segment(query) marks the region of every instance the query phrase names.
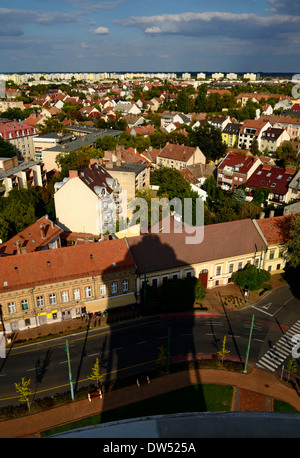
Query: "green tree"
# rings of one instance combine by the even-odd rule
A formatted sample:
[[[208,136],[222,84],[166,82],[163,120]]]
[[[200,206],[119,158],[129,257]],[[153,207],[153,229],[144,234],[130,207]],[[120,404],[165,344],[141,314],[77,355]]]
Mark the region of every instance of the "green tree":
[[[288,166],[294,166],[298,169],[298,165],[297,150],[293,148],[293,146],[291,142],[285,142],[280,146],[278,147],[275,153],[276,163],[279,167],[283,167],[284,168]]]
[[[28,410],[30,410],[30,404],[29,399],[31,394],[32,396],[31,385],[31,379],[26,380],[25,376],[24,378],[23,376],[20,383],[15,383],[15,387],[17,392],[19,393],[21,403],[22,402],[26,402],[27,404]]]
[[[7,158],[16,156],[17,154],[14,147],[10,142],[5,140],[0,136],[0,157],[3,157]]]
[[[76,170],[80,171],[88,167],[90,162],[90,159],[103,157],[103,154],[101,150],[93,147],[85,146],[75,151],[71,151],[71,152],[67,154],[63,153],[58,154],[55,160],[59,170],[60,174],[60,179],[69,176],[69,170]]]
[[[67,131],[64,126],[58,119],[52,118],[48,118],[44,120],[43,124],[39,126],[39,133],[41,134],[45,134],[53,132],[58,133],[67,132]]]
[[[208,124],[203,124],[193,130],[192,131],[189,136],[190,142],[190,146],[198,146],[206,157],[206,161],[214,161],[223,157],[226,151],[227,147],[226,143],[223,141],[221,131],[212,125]]]
[[[226,342],[227,338],[228,337],[224,336],[222,345],[222,349],[218,352],[218,355],[221,357],[222,363],[223,366],[223,361],[226,355],[230,353],[231,352],[227,349],[226,348]]]
[[[290,234],[290,238],[288,241],[286,245],[286,251],[285,256],[288,262],[292,268],[299,268],[300,266],[300,216],[297,216],[292,222],[290,231],[289,236]]]
[[[167,348],[164,346],[162,345],[158,347],[159,354],[157,359],[156,364],[160,366],[164,366],[166,364],[167,358]]]
[[[250,152],[255,156],[259,155],[260,154],[258,141],[255,136],[250,147]]]
[[[206,290],[203,284],[200,280],[197,280],[194,291],[195,297],[195,301],[201,301],[205,298],[206,294]]]
[[[94,364],[92,368],[92,372],[90,376],[88,376],[88,379],[93,380],[95,383],[96,381],[97,388],[100,388],[103,382],[103,377],[101,374],[101,368],[99,358],[96,358],[95,364]]]
[[[100,149],[103,151],[114,151],[116,148],[117,143],[118,145],[118,140],[113,136],[108,135],[104,135],[104,136],[96,140],[96,148]]]
[[[264,282],[270,281],[271,276],[269,272],[263,269],[258,269],[255,265],[251,264],[247,264],[241,271],[234,272],[232,279],[234,283],[251,291],[255,291],[259,290],[262,286]]]

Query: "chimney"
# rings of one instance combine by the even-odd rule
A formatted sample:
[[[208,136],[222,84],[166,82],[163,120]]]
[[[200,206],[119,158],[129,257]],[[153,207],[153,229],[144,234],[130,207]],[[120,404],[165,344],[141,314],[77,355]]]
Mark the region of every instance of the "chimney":
[[[69,173],[69,178],[72,178],[70,179],[77,177],[78,177],[78,170],[70,170]]]
[[[16,242],[17,250],[17,254],[21,254],[21,244],[20,240],[17,240]]]
[[[270,218],[274,217],[275,213],[275,212],[273,209],[271,212],[270,210],[269,216]]]
[[[271,170],[272,169],[272,165],[268,163],[263,163],[262,169],[263,168],[265,170]]]
[[[116,163],[117,166],[121,166],[122,164],[121,160],[117,160]]]
[[[45,225],[43,222],[40,226],[41,232],[41,238],[44,239],[45,239]]]
[[[111,169],[113,169],[113,163],[112,162],[108,162],[106,165],[106,168]]]
[[[261,211],[259,219],[264,219],[265,214],[266,213],[262,212]]]
[[[296,168],[292,166],[287,166],[285,169],[285,173],[292,174],[294,174],[296,172]]]

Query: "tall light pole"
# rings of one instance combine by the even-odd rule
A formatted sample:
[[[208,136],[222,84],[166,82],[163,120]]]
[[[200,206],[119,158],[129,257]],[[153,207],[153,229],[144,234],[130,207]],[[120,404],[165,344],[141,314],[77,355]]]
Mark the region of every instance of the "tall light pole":
[[[168,339],[167,356],[166,373],[167,374],[169,374],[169,370],[170,356],[170,327],[168,327]]]
[[[71,391],[71,395],[73,401],[74,398],[73,381],[72,377],[71,368],[70,358],[69,347],[68,340],[66,340],[66,345],[65,350],[67,353],[68,364],[69,372],[69,376]]]
[[[248,360],[250,349],[251,338],[254,324],[254,319],[255,317],[253,313],[252,320],[250,330],[248,345],[246,352],[246,356],[244,369],[243,372],[246,373],[247,373],[247,368]]]

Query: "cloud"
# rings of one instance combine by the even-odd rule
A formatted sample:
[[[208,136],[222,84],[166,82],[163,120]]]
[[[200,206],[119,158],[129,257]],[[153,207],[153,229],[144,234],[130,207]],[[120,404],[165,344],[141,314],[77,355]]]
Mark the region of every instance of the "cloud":
[[[16,36],[23,35],[23,31],[20,25],[31,24],[52,25],[69,23],[72,24],[76,21],[78,16],[81,13],[73,13],[51,12],[41,12],[33,10],[12,9],[6,8],[0,8],[1,25],[0,26],[0,35],[12,36]]]
[[[92,31],[95,34],[109,34],[109,29],[105,27],[98,27]]]
[[[271,45],[282,45],[287,42],[291,34],[299,35],[300,25],[300,15],[284,15],[274,14],[266,16],[259,16],[253,13],[242,13],[244,14],[217,12],[208,12],[198,13],[187,12],[179,14],[167,14],[152,16],[137,17],[133,16],[127,19],[112,21],[126,27],[135,27],[141,30],[144,34],[155,35],[176,35],[188,37],[198,37],[202,39],[220,37],[218,38],[226,37],[241,40],[246,40],[250,43],[267,42]],[[284,3],[277,0],[268,0],[274,3]]]
[[[125,0],[106,1],[84,0],[66,0],[67,3],[74,7],[92,11],[97,12],[97,11],[106,10],[110,10],[115,8]],[[58,0],[56,0],[43,0],[49,2],[54,2]]]
[[[300,5],[299,0],[266,0],[266,2],[272,6],[271,12],[280,13],[291,14],[296,15],[300,15]]]

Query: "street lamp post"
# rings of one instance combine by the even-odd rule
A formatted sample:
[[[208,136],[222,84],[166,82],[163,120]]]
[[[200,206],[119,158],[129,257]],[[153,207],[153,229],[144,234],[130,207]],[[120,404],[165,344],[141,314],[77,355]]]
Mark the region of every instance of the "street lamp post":
[[[65,350],[67,353],[68,364],[69,372],[69,376],[71,391],[71,395],[73,401],[74,398],[73,381],[72,377],[71,368],[70,358],[69,347],[68,340],[66,340],[66,345]]]
[[[170,327],[168,327],[168,339],[167,356],[166,373],[167,374],[169,374],[169,370],[170,356]]]
[[[246,373],[247,373],[247,368],[248,360],[250,349],[251,338],[254,324],[254,320],[255,316],[253,314],[252,319],[250,330],[248,345],[246,352],[246,356],[244,369],[243,372]]]

